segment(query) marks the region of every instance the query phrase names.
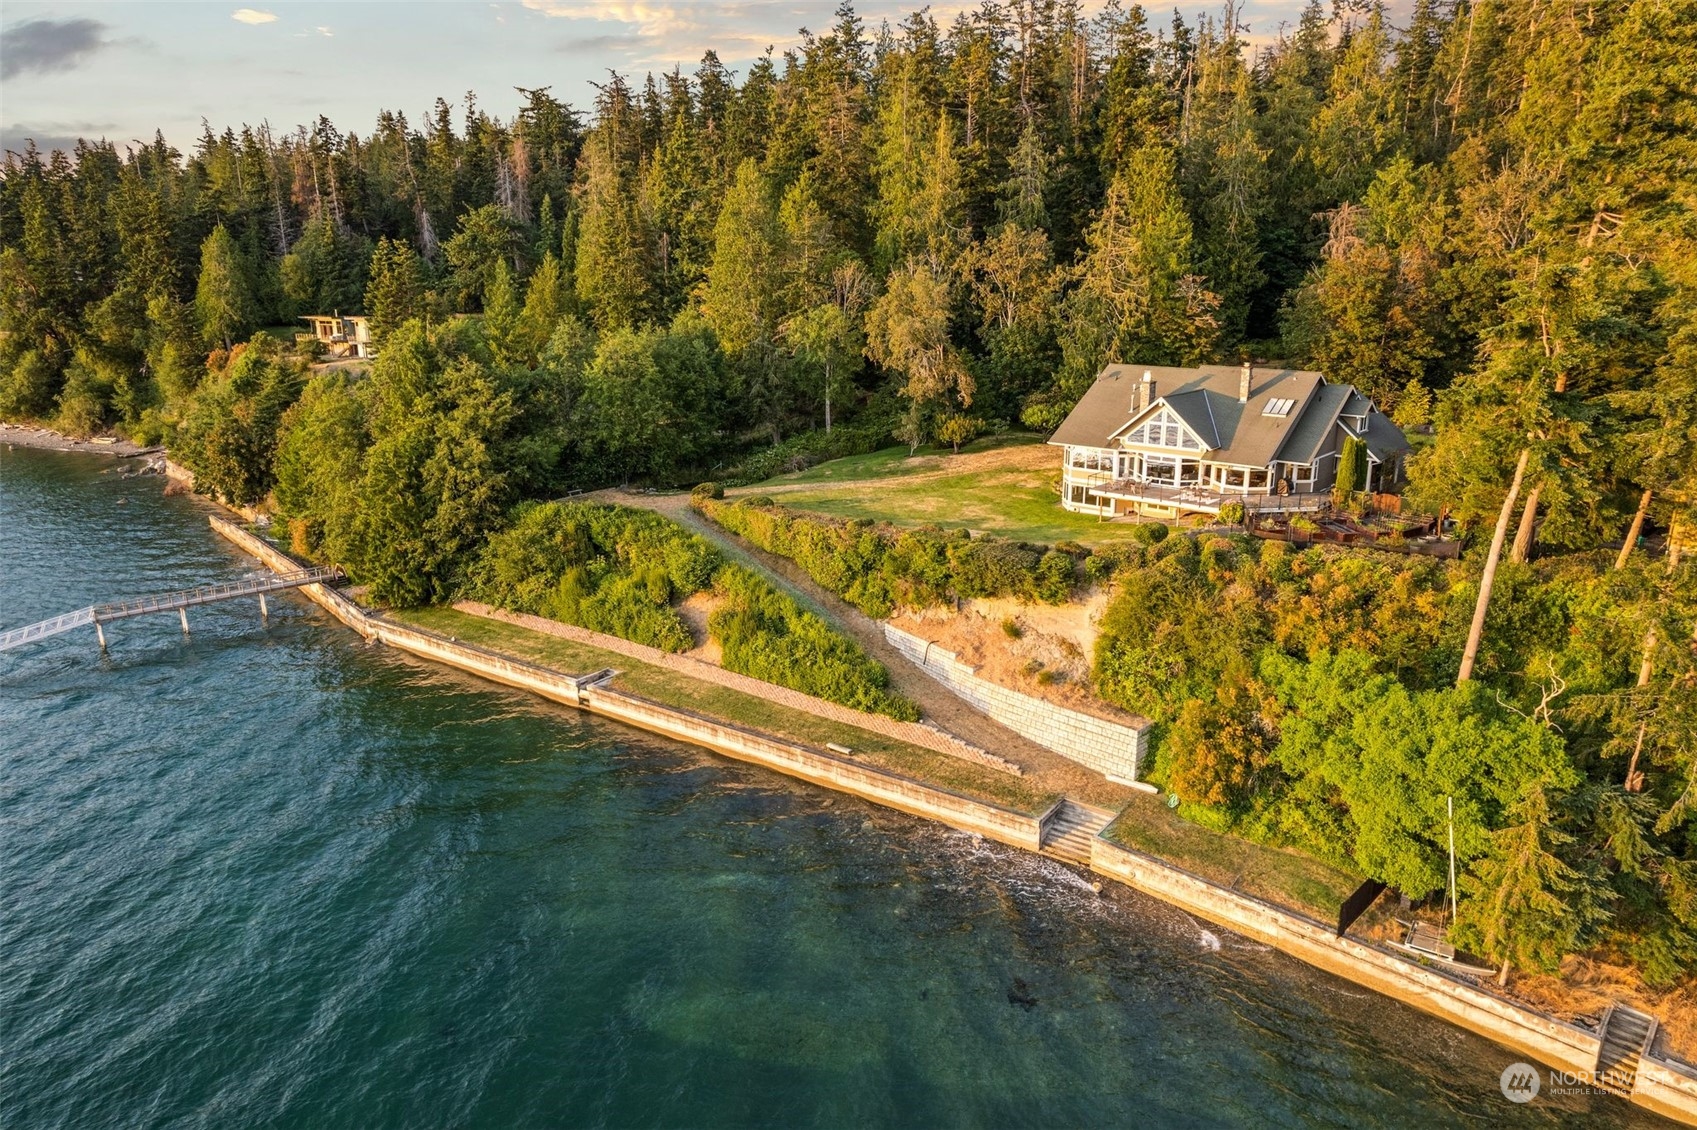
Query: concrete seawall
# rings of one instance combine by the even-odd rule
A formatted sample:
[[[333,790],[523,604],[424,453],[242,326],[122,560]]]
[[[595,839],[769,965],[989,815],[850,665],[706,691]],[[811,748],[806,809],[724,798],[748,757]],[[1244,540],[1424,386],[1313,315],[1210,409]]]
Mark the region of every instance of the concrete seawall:
[[[1093,844],[1092,869],[1223,927],[1269,945],[1310,964],[1495,1040],[1532,1060],[1566,1073],[1590,1073],[1597,1064],[1601,1043],[1597,1034],[1531,1011],[1430,969],[1337,934],[1332,928],[1251,897],[1229,891],[1162,861],[1098,837]],[[1642,1060],[1632,1101],[1675,1120],[1697,1124],[1697,1079],[1681,1064],[1647,1058]]]
[[[956,654],[918,636],[885,623],[884,636],[892,646],[969,705],[1021,735],[1119,783],[1135,783],[1147,745],[1147,723],[1139,727],[1061,707],[978,677],[974,667],[960,661]]]
[[[497,609],[475,601],[458,601],[453,607],[468,614],[493,619],[607,650],[702,681],[757,696],[825,719],[869,731],[1016,776],[1024,775],[1020,766],[959,739],[937,727],[870,714],[743,675],[686,655],[667,653],[659,649],[541,617]]]
[[[894,773],[602,686],[604,672],[576,678],[374,617],[334,589],[313,584],[299,590],[365,638],[653,732],[1027,850],[1041,850],[1041,818],[979,801]],[[1224,888],[1167,863],[1097,837],[1092,846],[1091,870],[1325,970],[1496,1041],[1530,1060],[1566,1073],[1589,1073],[1595,1066],[1601,1045],[1597,1035],[1524,1008],[1429,969],[1348,938],[1338,939],[1329,926]],[[1677,1121],[1697,1126],[1697,1074],[1681,1063],[1644,1058],[1631,1102]],[[213,529],[276,572],[300,567],[296,561],[234,522],[213,517]]]
[[[885,770],[605,687],[596,681],[599,674],[576,678],[369,615],[333,588],[314,584],[299,590],[368,640],[394,647],[566,705],[570,705],[840,791],[1032,851],[1040,850],[1040,818],[984,802]],[[234,522],[211,518],[215,530],[277,572],[299,567],[294,560]]]

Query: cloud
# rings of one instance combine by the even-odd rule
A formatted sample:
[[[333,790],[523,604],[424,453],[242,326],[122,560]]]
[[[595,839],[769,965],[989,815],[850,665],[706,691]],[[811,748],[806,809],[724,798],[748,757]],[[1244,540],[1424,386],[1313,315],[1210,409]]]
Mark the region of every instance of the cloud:
[[[8,125],[0,129],[0,151],[24,152],[29,141],[34,141],[39,151],[46,154],[56,150],[73,151],[79,139],[97,139],[111,136],[113,129],[112,123],[45,123],[36,127]]]
[[[660,65],[696,59],[709,47],[728,59],[755,57],[769,46],[785,47],[798,42],[802,13],[792,0],[525,0],[524,7],[550,18],[618,25],[619,33],[572,38],[558,48],[564,53],[578,55],[596,52],[623,52],[625,65]]]
[[[231,18],[238,22],[250,25],[261,25],[276,22],[279,17],[274,13],[269,11],[250,8],[240,8],[233,12]]]
[[[65,20],[40,19],[27,21],[7,29],[0,39],[0,79],[9,79],[29,73],[46,74],[71,70],[107,45],[104,35],[106,25],[93,19],[80,18]]]

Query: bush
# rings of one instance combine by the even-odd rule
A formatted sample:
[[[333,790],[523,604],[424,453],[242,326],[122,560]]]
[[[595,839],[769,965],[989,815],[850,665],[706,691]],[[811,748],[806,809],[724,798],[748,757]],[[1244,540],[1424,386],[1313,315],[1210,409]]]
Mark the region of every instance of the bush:
[[[1046,603],[1058,605],[1066,603],[1070,597],[1075,575],[1073,557],[1056,550],[1051,550],[1043,555],[1038,564],[1035,587],[1038,598]]]
[[[1012,639],[1020,639],[1023,635],[1023,629],[1016,619],[1012,617],[1006,617],[1001,622],[1001,629],[1006,636]]]
[[[725,565],[716,576],[714,588],[724,601],[709,618],[709,633],[720,645],[725,668],[859,710],[882,714],[906,721],[918,721],[920,711],[909,699],[888,690],[888,671],[850,640],[743,566]]]
[[[708,481],[697,484],[691,491],[692,502],[696,500],[720,500],[724,498],[724,486],[718,482]]]
[[[946,533],[933,528],[905,530],[866,521],[839,521],[791,511],[765,498],[730,501],[697,500],[696,508],[716,523],[762,549],[793,560],[816,582],[875,618],[885,618],[898,607],[920,608],[978,597],[1012,597],[1025,601],[1066,602],[1077,576],[1076,558],[1072,554],[992,537],[972,538],[964,529]]]
[[[1169,534],[1168,526],[1159,522],[1142,522],[1132,527],[1131,537],[1142,546],[1152,546],[1164,540]]]
[[[1243,524],[1246,514],[1245,506],[1242,502],[1235,501],[1227,503],[1221,507],[1218,516],[1220,522],[1227,525],[1238,526]]]
[[[870,453],[885,445],[890,426],[888,421],[850,426],[837,426],[829,433],[817,430],[803,433],[781,443],[754,453],[745,459],[741,465],[726,476],[725,483],[731,486],[751,485],[784,473],[794,473],[831,459]]]
[[[517,509],[510,527],[490,540],[472,573],[469,594],[498,607],[539,614],[672,652],[687,650],[694,642],[685,623],[669,603],[707,588],[722,559],[710,544],[659,515],[637,509],[584,502],[531,504]]]

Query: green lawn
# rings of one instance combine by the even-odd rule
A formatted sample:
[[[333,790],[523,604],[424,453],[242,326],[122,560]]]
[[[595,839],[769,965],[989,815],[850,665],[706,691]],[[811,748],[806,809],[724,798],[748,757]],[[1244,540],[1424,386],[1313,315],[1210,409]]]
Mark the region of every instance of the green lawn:
[[[1105,833],[1110,840],[1162,859],[1210,881],[1304,913],[1323,922],[1334,922],[1342,902],[1362,883],[1362,876],[1350,874],[1306,855],[1262,845],[1235,836],[1214,832],[1181,818],[1156,797],[1138,794]]]
[[[947,449],[923,448],[913,457],[904,446],[826,462],[808,470],[729,492],[730,497],[767,494],[787,506],[840,518],[873,519],[909,526],[965,527],[1023,541],[1050,544],[1068,540],[1090,545],[1130,538],[1133,526],[1126,522],[1107,522],[1064,510],[1059,502],[1060,453],[1036,436],[1002,436],[964,447],[960,459],[978,455],[958,471],[950,471],[956,457]]]
[[[432,608],[389,613],[392,619],[571,674],[582,674],[611,667],[621,672],[610,685],[661,703],[718,718],[819,749],[832,742],[852,749],[856,759],[987,801],[1037,816],[1057,798],[1016,777],[866,731],[798,711],[740,691],[698,681],[683,674],[636,661],[621,655],[519,626],[459,612],[450,608]]]

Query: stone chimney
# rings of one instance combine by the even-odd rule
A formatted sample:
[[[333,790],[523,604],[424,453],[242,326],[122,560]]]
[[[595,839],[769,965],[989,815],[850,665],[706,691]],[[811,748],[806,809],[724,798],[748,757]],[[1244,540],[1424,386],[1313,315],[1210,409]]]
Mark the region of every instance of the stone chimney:
[[[1154,396],[1154,382],[1151,371],[1146,370],[1143,374],[1141,380],[1138,385],[1134,403],[1134,412],[1140,412],[1148,408]]]
[[[1241,369],[1239,393],[1239,403],[1247,403],[1250,396],[1253,373],[1253,362],[1245,360]]]

